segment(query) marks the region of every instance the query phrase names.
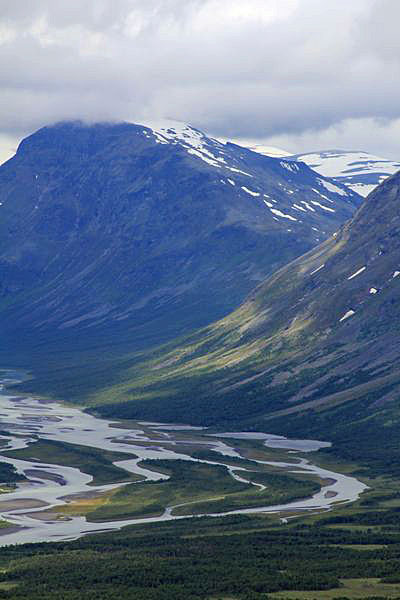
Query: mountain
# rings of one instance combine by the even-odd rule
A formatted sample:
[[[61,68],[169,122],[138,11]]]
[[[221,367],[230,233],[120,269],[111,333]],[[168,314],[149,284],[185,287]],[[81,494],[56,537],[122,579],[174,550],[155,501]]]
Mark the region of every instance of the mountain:
[[[290,159],[304,162],[313,169],[324,176],[333,178],[337,182],[345,185],[362,196],[366,196],[379,184],[385,179],[396,172],[400,169],[400,162],[379,157],[364,151],[334,150],[325,150],[316,152],[292,155]]]
[[[378,185],[388,177],[400,170],[400,163],[362,151],[331,149],[308,153],[292,154],[284,150],[260,144],[246,143],[238,140],[238,143],[253,151],[266,156],[282,158],[289,161],[293,160],[305,163],[312,169],[324,176],[332,179],[336,182],[344,185],[358,194],[365,197]]]
[[[22,141],[15,156],[0,167],[0,322],[2,330],[2,356],[10,364],[14,356],[28,357],[27,367],[34,358],[65,349],[91,348],[99,354],[104,347],[139,349],[218,319],[237,306],[258,281],[327,237],[352,215],[361,200],[357,194],[315,173],[306,165],[263,156],[233,144],[223,144],[182,123],[149,123],[145,125],[63,123],[42,129]]]
[[[399,472],[400,446],[400,336],[400,172],[385,181],[373,191],[351,221],[325,242],[272,275],[247,298],[240,308],[224,319],[188,337],[148,355],[125,371],[118,385],[92,397],[90,402],[100,414],[137,418],[187,422],[203,425],[216,425],[234,429],[238,427],[289,435],[332,440],[343,455],[354,460],[367,461],[379,471]]]

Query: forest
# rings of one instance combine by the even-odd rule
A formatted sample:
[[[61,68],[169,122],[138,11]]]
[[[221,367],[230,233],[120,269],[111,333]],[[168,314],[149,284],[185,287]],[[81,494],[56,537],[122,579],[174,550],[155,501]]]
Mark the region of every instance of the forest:
[[[72,542],[33,544],[3,548],[0,552],[0,598],[40,600],[183,600],[264,600],[275,598],[344,598],[360,597],[371,600],[400,597],[400,510],[399,506],[383,511],[367,504],[347,511],[347,515],[320,515],[282,524],[269,517],[257,516],[241,516],[186,519],[173,523],[159,523],[128,527],[119,532],[91,535]],[[363,595],[346,595],[356,588],[362,590],[367,585]],[[390,501],[397,500],[394,494]]]

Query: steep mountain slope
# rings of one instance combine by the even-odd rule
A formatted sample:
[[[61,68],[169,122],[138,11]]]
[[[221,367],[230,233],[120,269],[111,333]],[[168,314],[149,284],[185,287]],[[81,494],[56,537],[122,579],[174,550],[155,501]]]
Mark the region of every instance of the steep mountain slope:
[[[65,348],[77,350],[77,344],[98,349],[121,343],[132,349],[148,345],[212,321],[238,305],[258,280],[328,236],[353,213],[361,198],[315,173],[305,165],[264,157],[238,146],[220,143],[181,123],[137,125],[130,124],[85,126],[79,123],[66,123],[42,129],[22,142],[15,157],[0,167],[0,319],[5,357],[24,354],[30,358]]]
[[[292,159],[304,162],[319,173],[325,176],[333,178],[337,181],[347,186],[359,194],[366,197],[375,187],[385,179],[399,170],[400,166],[400,162],[391,160],[376,156],[367,152],[360,151],[338,150],[334,149],[310,153],[299,154],[289,157]]]
[[[228,317],[182,341],[164,348],[126,371],[119,385],[93,397],[92,402],[102,414],[219,425],[254,428],[277,433],[325,438],[336,441],[342,453],[353,458],[367,458],[380,469],[398,469],[400,454],[400,336],[400,173],[388,179],[371,193],[354,218],[335,235],[317,248],[278,271],[252,293],[243,305]]]

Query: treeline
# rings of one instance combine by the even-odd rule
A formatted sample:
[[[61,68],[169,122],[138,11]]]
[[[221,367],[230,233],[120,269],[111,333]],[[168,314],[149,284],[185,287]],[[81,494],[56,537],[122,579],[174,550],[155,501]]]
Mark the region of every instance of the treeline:
[[[23,475],[19,474],[14,466],[10,464],[4,462],[0,462],[0,485],[14,484],[15,483],[27,479]]]

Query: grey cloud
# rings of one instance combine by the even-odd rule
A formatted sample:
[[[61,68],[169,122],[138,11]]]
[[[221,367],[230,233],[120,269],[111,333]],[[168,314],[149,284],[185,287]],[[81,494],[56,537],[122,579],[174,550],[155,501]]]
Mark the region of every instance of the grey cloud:
[[[168,117],[187,121],[220,135],[267,138],[275,136],[316,136],[339,123],[351,120],[397,119],[399,115],[399,43],[396,28],[400,10],[398,0],[332,0],[328,3],[317,0],[142,0],[109,0],[56,2],[52,0],[33,0],[11,3],[0,0],[0,78],[2,89],[0,104],[0,132],[19,135],[56,120],[74,118],[93,120],[138,120],[151,117]]]

